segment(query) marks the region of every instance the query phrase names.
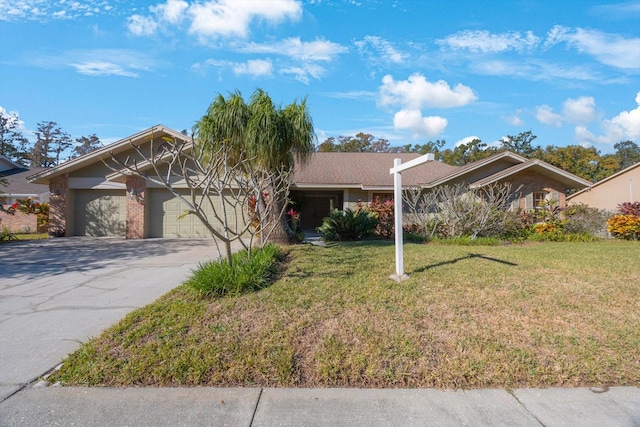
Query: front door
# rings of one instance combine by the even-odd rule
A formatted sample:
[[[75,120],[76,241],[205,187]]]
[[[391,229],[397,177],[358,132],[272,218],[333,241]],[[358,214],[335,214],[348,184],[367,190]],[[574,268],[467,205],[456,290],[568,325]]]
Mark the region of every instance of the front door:
[[[341,192],[299,192],[302,196],[303,200],[300,207],[301,219],[301,228],[304,230],[313,230],[322,225],[323,219],[328,216],[330,212],[334,209],[342,207],[342,196]]]

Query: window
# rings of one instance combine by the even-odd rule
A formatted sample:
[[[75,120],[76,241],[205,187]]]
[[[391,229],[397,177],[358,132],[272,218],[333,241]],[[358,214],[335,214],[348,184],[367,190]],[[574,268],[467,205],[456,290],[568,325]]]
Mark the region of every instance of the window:
[[[389,201],[393,201],[394,197],[393,193],[373,193],[372,196],[372,201],[378,201],[382,203]]]
[[[533,205],[534,209],[540,209],[546,201],[547,199],[547,193],[545,192],[534,192],[533,195]]]

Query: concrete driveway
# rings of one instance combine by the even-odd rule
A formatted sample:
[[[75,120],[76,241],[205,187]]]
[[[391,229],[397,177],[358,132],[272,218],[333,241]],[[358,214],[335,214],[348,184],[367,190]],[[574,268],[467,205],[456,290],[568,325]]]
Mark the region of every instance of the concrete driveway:
[[[202,240],[170,239],[126,240],[119,238],[97,238],[73,237],[36,241],[21,242],[0,245],[0,401],[56,366],[68,354],[134,309],[148,304],[183,282],[192,270],[201,262],[217,258],[219,254],[212,239]]]

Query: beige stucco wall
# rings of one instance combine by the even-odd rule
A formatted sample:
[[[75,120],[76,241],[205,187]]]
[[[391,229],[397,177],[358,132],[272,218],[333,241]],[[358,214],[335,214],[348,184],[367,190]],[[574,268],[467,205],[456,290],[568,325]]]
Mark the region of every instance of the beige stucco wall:
[[[611,178],[584,191],[569,198],[569,204],[585,204],[589,206],[610,211],[616,211],[618,205],[624,202],[633,202],[640,201],[640,162],[625,172]]]

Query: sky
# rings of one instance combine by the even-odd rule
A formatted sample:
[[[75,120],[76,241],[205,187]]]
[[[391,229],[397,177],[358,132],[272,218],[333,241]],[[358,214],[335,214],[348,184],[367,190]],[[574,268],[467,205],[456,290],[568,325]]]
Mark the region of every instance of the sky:
[[[19,115],[21,132],[31,139],[38,122],[54,121],[74,139],[95,133],[105,145],[161,123],[179,131],[192,128],[216,96],[239,91],[246,100],[260,87],[281,107],[306,98],[319,144],[329,137],[354,136],[361,131],[389,141],[393,147],[445,139],[447,149],[479,137],[487,145],[497,144],[503,137],[531,130],[537,137],[533,145],[592,145],[603,153],[613,152],[615,143],[628,139],[640,144],[640,0],[622,1],[569,0],[358,0],[150,0],[0,0],[0,113]]]

